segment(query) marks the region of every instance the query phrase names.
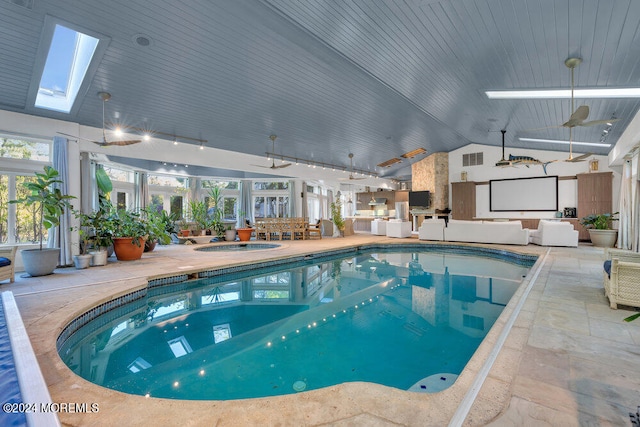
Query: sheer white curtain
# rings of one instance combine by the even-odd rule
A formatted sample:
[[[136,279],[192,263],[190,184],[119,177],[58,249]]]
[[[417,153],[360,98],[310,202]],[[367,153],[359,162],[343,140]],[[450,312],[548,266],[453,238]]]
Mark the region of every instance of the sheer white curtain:
[[[239,228],[245,227],[245,219],[249,220],[253,227],[254,221],[253,210],[251,193],[252,189],[252,181],[248,180],[242,180],[240,183],[240,196],[239,213],[238,213],[236,226]]]
[[[302,208],[301,217],[308,219],[306,220],[311,220],[307,217],[309,217],[308,208],[308,200],[307,185],[305,181],[302,181],[301,185],[302,205],[301,210]]]
[[[631,191],[632,197],[631,202],[632,210],[631,237],[631,249],[637,252],[640,252],[640,176],[640,149],[636,149],[631,162],[631,174],[632,178],[631,185]]]
[[[135,172],[134,178],[135,184],[135,192],[134,196],[135,200],[135,206],[140,210],[144,209],[148,206],[149,200],[148,174],[144,172]]]
[[[297,203],[295,187],[295,181],[291,179],[288,183],[289,191],[289,210],[288,215],[291,219],[297,216],[296,202]]]
[[[67,266],[73,263],[71,240],[71,212],[67,208],[60,219],[60,225],[49,230],[47,245],[48,248],[60,248],[60,254],[58,262],[60,266]],[[68,139],[57,136],[53,138],[53,156],[52,167],[59,172],[59,179],[63,182],[53,185],[58,188],[64,196],[69,194],[68,185],[69,178],[68,157]]]
[[[632,165],[630,160],[626,160],[623,165],[620,194],[619,210],[619,222],[617,247],[623,249],[631,249],[633,245],[633,204],[632,181]]]

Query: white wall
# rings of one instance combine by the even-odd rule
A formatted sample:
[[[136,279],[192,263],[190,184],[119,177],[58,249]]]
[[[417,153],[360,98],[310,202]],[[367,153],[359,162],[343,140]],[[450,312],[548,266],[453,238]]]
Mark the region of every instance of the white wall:
[[[542,166],[537,165],[509,167],[496,167],[495,163],[502,159],[502,147],[471,144],[449,153],[449,182],[461,182],[461,171],[467,172],[467,181],[488,182],[485,184],[476,186],[476,217],[481,218],[551,218],[555,217],[555,212],[539,211],[489,212],[489,180],[545,176]],[[543,162],[548,161],[555,161],[547,166],[547,175],[563,177],[589,172],[589,161],[593,158],[599,160],[599,172],[613,171],[613,199],[612,212],[618,211],[620,182],[622,177],[617,171],[609,168],[607,156],[592,156],[584,162],[569,163],[564,161],[569,155],[564,152],[507,148],[505,150],[505,159],[510,154],[521,156],[530,156]],[[577,207],[577,180],[560,180],[558,186],[558,205],[560,212],[565,207]],[[462,167],[462,154],[483,152],[483,165]],[[450,190],[449,207],[452,207]],[[575,157],[584,153],[573,153]]]

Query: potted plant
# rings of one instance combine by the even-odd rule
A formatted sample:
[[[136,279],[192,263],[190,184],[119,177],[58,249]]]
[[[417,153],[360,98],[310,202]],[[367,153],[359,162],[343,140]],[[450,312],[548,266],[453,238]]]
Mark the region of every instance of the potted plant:
[[[72,210],[74,215],[79,222],[79,225],[71,227],[71,231],[76,231],[78,233],[80,241],[79,248],[80,253],[77,255],[73,255],[74,265],[76,269],[85,269],[89,267],[92,259],[92,255],[88,253],[89,245],[91,240],[92,228],[91,216],[76,210]]]
[[[98,191],[98,210],[89,216],[91,226],[93,229],[93,235],[91,239],[92,250],[89,252],[92,256],[92,265],[99,266],[107,264],[107,259],[113,252],[113,244],[114,222],[113,207],[109,195],[113,188],[112,183],[108,175],[103,168],[97,168],[95,174]]]
[[[334,223],[336,227],[339,231],[341,236],[343,235],[345,227],[345,222],[342,216],[342,211],[341,213],[342,205],[340,199],[338,199],[330,204],[331,218],[332,222]]]
[[[144,250],[144,245],[148,235],[148,230],[147,226],[141,217],[139,213],[129,210],[119,210],[114,217],[114,236],[113,234],[114,250],[118,260],[135,260],[140,259]]]
[[[163,210],[159,211],[154,208],[143,209],[144,222],[147,228],[147,237],[145,244],[144,252],[152,252],[158,242],[159,243],[165,245],[171,243],[171,238],[169,232],[167,231],[168,227],[167,221],[171,221],[171,217]]]
[[[205,201],[191,200],[189,203],[191,218],[195,224],[195,235],[204,235],[207,228],[208,221],[207,207]]]
[[[25,271],[32,276],[39,276],[51,274],[57,266],[60,252],[60,248],[42,248],[44,230],[59,226],[61,216],[69,205],[68,200],[75,197],[62,194],[58,188],[53,188],[54,184],[63,182],[58,179],[59,172],[50,166],[44,166],[44,173],[35,173],[35,180],[23,184],[30,193],[27,197],[10,201],[10,203],[21,203],[27,206],[36,205],[40,224],[39,249],[26,249],[21,251]]]
[[[226,228],[225,233],[225,241],[235,241],[236,237],[236,230],[234,225],[232,224],[228,224],[224,227]]]
[[[619,213],[591,214],[580,219],[580,223],[589,230],[590,238],[594,246],[603,247],[614,247],[617,240],[617,230],[611,228],[612,221],[617,220],[616,215]]]
[[[181,218],[179,222],[179,235],[182,237],[188,237],[190,234],[189,224],[187,220],[185,218]]]
[[[245,214],[243,211],[239,212],[239,216],[244,219],[246,227],[237,228],[236,231],[238,235],[239,240],[242,241],[249,241],[254,230],[250,225],[250,221],[245,218]]]

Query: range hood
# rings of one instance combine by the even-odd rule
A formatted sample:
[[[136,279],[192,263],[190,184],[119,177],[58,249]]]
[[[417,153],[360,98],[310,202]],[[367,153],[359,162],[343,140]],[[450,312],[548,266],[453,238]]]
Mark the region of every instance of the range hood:
[[[368,204],[371,206],[384,205],[386,205],[387,198],[374,198],[373,196]]]

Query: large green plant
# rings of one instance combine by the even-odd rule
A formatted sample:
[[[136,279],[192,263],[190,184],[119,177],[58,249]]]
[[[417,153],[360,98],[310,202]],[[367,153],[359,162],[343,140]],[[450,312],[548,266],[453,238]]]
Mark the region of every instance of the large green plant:
[[[165,245],[171,243],[170,230],[170,223],[174,222],[168,214],[164,210],[160,211],[152,207],[143,209],[143,215],[147,229],[148,240],[151,241],[157,240],[161,244]]]
[[[223,223],[223,199],[220,187],[214,186],[209,189],[209,206],[211,209],[208,215],[209,217],[209,226],[212,230],[218,237],[222,237],[225,232],[225,227]]]
[[[589,229],[604,230],[611,229],[611,224],[613,220],[618,220],[615,216],[619,213],[615,213],[593,214],[581,218],[580,222],[584,227]]]
[[[198,231],[207,228],[208,223],[207,206],[204,201],[195,200],[191,200],[189,203],[189,209],[191,218],[194,222]]]
[[[29,191],[29,195],[23,198],[15,200],[11,200],[10,203],[21,203],[27,206],[35,205],[39,216],[40,230],[39,249],[42,250],[43,236],[43,231],[60,225],[60,218],[69,204],[68,200],[75,198],[69,195],[63,195],[59,188],[53,188],[55,184],[64,182],[58,178],[60,173],[51,166],[44,166],[44,173],[35,173],[35,180],[23,183],[24,187]]]
[[[345,227],[345,223],[342,214],[342,203],[340,199],[338,199],[330,204],[331,216],[332,221],[338,229],[338,230],[343,231]]]
[[[143,239],[147,238],[148,234],[148,230],[147,225],[139,213],[131,210],[123,210],[125,209],[117,211],[112,217],[113,225],[113,238],[123,237],[132,238],[132,243],[138,246],[140,246]]]

